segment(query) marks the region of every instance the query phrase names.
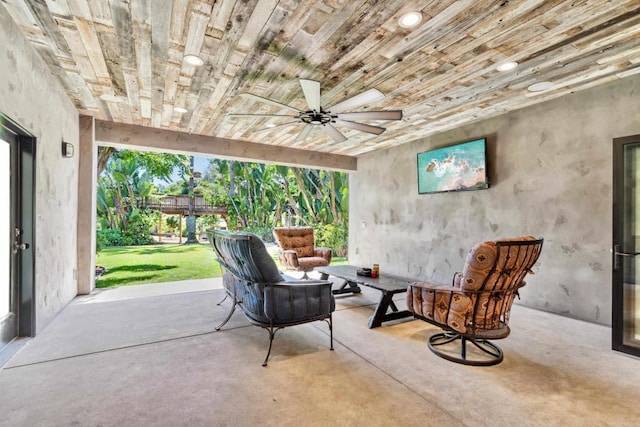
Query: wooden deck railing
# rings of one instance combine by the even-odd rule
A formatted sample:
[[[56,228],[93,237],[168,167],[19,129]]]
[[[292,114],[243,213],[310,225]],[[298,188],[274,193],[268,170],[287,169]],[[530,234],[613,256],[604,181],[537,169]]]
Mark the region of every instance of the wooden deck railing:
[[[166,214],[177,214],[188,215],[189,211],[189,195],[171,195],[169,196],[163,196],[162,198],[153,200],[147,200],[145,204],[146,209],[158,210]],[[227,207],[216,206],[206,201],[202,195],[195,195],[193,200],[194,204],[193,206],[195,215],[227,215]]]

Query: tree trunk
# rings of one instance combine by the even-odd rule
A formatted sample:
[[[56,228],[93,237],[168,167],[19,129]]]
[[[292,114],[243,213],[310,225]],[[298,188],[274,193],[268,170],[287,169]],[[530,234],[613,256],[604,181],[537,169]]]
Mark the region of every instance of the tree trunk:
[[[188,210],[188,216],[186,224],[187,226],[187,240],[184,244],[194,244],[198,242],[196,235],[196,220],[194,208],[194,156],[190,156],[190,170],[189,187]]]
[[[284,188],[287,199],[289,203],[289,205],[294,211],[296,216],[301,219],[305,219],[303,215],[298,206],[297,202],[293,197],[290,190],[289,185],[287,180],[285,178],[284,184]]]
[[[329,178],[330,196],[330,202],[331,210],[333,218],[333,224],[335,225],[339,224],[339,220],[337,212],[336,204],[335,183],[334,172],[329,171],[328,174]]]
[[[294,175],[298,183],[298,186],[306,206],[308,210],[309,215],[315,224],[317,220],[314,207],[310,200],[307,187],[304,181],[302,175],[302,171],[297,168],[294,171]]]

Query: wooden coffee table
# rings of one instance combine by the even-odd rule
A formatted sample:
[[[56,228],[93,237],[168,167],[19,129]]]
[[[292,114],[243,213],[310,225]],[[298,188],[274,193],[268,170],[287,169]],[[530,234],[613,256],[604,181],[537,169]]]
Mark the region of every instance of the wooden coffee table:
[[[374,313],[369,320],[368,327],[373,328],[379,327],[383,322],[412,316],[411,312],[407,310],[399,311],[392,299],[395,294],[407,292],[407,288],[412,279],[405,278],[387,274],[382,274],[376,278],[356,275],[358,267],[349,265],[341,265],[337,266],[318,267],[314,269],[321,274],[321,279],[326,280],[330,275],[337,277],[346,281],[344,285],[339,289],[332,290],[334,294],[354,293],[361,293],[360,285],[367,286],[382,292],[382,296],[376,308]],[[387,313],[389,307],[392,311]]]

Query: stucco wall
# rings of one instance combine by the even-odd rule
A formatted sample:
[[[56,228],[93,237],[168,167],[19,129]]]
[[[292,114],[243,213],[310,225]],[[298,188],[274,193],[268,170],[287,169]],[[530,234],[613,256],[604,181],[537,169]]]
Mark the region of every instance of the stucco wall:
[[[78,115],[74,107],[41,59],[24,38],[4,7],[0,3],[0,112],[28,130],[36,139],[36,214],[35,231],[36,331],[40,331],[77,293],[75,274],[76,262],[77,194],[78,157],[63,158],[61,154],[61,140],[69,142],[78,148]]]
[[[360,158],[357,172],[350,175],[350,209],[349,262],[358,265],[380,264],[381,271],[448,284],[454,272],[462,269],[466,252],[475,244],[484,240],[526,234],[545,237],[544,247],[534,275],[528,277],[520,304],[602,324],[611,323],[612,138],[640,133],[640,77],[631,77],[607,85],[573,94],[558,99]],[[417,193],[416,154],[421,152],[479,137],[488,137],[488,165],[492,188],[487,190],[421,195]]]

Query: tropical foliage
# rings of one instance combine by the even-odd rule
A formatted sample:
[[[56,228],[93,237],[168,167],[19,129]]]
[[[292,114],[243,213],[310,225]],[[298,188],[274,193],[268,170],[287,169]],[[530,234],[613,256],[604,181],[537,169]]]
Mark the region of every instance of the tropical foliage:
[[[286,225],[305,225],[312,226],[321,232],[317,233],[317,243],[335,248],[340,256],[346,252],[348,213],[348,174],[338,172],[216,159],[211,161],[197,189],[215,204],[227,206],[229,228],[251,230],[266,240],[273,240],[271,231],[274,227]]]
[[[339,172],[215,159],[211,160],[201,179],[190,180],[189,157],[167,154],[145,153],[124,150],[112,152],[98,180],[98,190],[99,246],[137,245],[151,242],[150,229],[158,220],[160,214],[144,211],[145,200],[157,196],[157,189],[153,184],[155,177],[169,182],[171,175],[177,172],[182,179],[164,188],[165,194],[201,194],[213,205],[227,207],[228,214],[225,219],[229,229],[241,229],[251,231],[268,241],[273,240],[272,231],[274,227],[286,225],[307,225],[316,228],[316,244],[334,248],[337,256],[344,256],[346,252],[348,213],[348,175]],[[161,222],[166,225],[165,231],[179,228],[175,217],[166,216]],[[200,228],[214,226],[219,219],[202,217],[198,220]]]
[[[126,150],[113,152],[98,178],[97,197],[97,207],[98,227],[97,245],[98,249],[107,246],[119,246],[142,245],[152,243],[150,229],[156,218],[156,214],[144,209],[146,199],[151,198],[156,189],[153,183],[153,178],[169,180],[174,170],[179,170],[183,175],[186,168],[187,156],[151,153],[143,153]]]

